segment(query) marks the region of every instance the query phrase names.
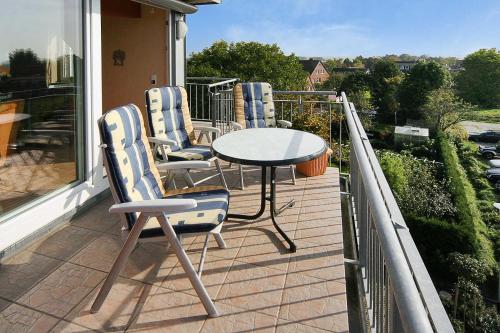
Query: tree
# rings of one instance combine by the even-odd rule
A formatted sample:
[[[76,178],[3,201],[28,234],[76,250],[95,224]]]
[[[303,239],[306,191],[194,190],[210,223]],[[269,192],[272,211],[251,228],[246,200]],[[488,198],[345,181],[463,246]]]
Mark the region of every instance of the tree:
[[[335,68],[339,68],[343,67],[343,59],[341,58],[332,58],[324,61],[323,62],[324,65],[327,70],[330,74],[333,73]]]
[[[345,77],[340,86],[340,91],[345,91],[348,95],[352,93],[360,91],[369,90],[371,80],[369,75],[363,72],[355,72]]]
[[[393,61],[379,60],[374,64],[372,74],[372,102],[377,109],[382,120],[387,121],[395,120],[399,106],[396,94],[402,79],[402,73]]]
[[[286,56],[276,43],[272,45],[253,42],[248,42],[228,43],[224,41],[218,41],[211,46],[198,53],[193,53],[188,61],[188,76],[197,76],[234,77],[240,78],[243,81],[263,81],[268,82],[277,90],[301,90],[305,88],[306,84],[307,75],[299,61],[298,57],[293,55]]]
[[[463,66],[464,70],[459,73],[457,77],[457,86],[459,94],[463,99],[473,104],[486,108],[500,107],[500,51],[494,49],[482,49],[467,56],[463,62]]]
[[[328,80],[324,81],[321,88],[323,90],[337,90],[342,91],[339,88],[346,77],[346,74],[344,73],[330,72],[330,76]]]
[[[421,61],[416,64],[405,77],[401,85],[399,93],[399,102],[401,110],[402,111],[397,122],[404,123],[407,118],[416,119],[421,119],[424,117],[421,108],[427,101],[427,97],[433,90],[445,87],[449,87],[451,84],[451,77],[449,72],[445,67],[434,61]]]
[[[342,82],[340,86],[340,91],[344,91],[347,95],[350,101],[354,103],[358,111],[368,110],[372,109],[371,98],[370,86],[371,80],[369,75],[363,72],[354,72],[346,77]]]
[[[29,49],[17,49],[9,53],[10,71],[11,77],[24,77],[38,75],[45,76],[45,63],[35,54],[33,50]]]
[[[436,134],[449,128],[463,119],[463,114],[466,112],[470,112],[474,109],[470,104],[465,102],[456,96],[450,88],[439,88],[429,93],[427,101],[422,108],[425,122],[432,133]]]

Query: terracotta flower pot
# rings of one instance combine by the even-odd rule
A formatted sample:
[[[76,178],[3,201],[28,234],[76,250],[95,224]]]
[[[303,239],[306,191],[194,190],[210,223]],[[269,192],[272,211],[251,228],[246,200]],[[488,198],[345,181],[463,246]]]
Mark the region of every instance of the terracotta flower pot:
[[[320,156],[315,159],[305,162],[299,163],[296,166],[297,171],[304,175],[304,176],[311,177],[322,175],[325,173],[328,164],[329,156],[334,152],[329,148],[324,154]]]

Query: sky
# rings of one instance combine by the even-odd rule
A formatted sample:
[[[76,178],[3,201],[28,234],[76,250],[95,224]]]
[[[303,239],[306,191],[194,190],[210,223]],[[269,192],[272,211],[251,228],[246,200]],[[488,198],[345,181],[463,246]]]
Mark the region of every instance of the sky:
[[[222,0],[222,4],[216,5],[199,6],[199,11],[188,18],[189,31],[187,37],[187,54],[200,51],[218,40],[236,41],[256,41],[264,43],[277,43],[288,54],[293,53],[299,56],[342,57],[369,56],[378,56],[405,53],[415,55],[444,56],[455,56],[460,58],[481,48],[500,48],[500,0],[325,0]]]

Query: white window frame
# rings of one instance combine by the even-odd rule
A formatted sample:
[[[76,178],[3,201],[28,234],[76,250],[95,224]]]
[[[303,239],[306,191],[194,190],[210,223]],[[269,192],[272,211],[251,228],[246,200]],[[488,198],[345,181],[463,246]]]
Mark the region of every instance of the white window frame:
[[[102,114],[102,100],[101,31],[101,17],[100,0],[84,0],[84,28],[83,33],[85,57],[84,56],[85,72],[84,112],[85,167],[84,178],[81,183],[75,186],[69,185],[49,195],[47,199],[27,205],[25,209],[0,223],[0,252],[14,245],[24,238],[85,203],[86,201],[109,187],[107,180],[103,174],[103,160],[98,144],[100,140],[97,125],[97,120]]]

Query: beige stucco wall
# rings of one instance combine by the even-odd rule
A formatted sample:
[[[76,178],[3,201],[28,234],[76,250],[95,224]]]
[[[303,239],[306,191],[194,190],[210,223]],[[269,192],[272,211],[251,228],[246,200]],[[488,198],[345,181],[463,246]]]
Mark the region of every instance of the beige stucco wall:
[[[130,103],[136,104],[145,113],[144,91],[152,87],[151,76],[155,74],[157,78],[156,86],[167,85],[167,62],[166,21],[169,15],[166,11],[141,4],[141,18],[136,18],[109,16],[102,15],[102,94],[103,112],[118,106]],[[114,66],[113,52],[119,49],[125,52],[124,66]]]

